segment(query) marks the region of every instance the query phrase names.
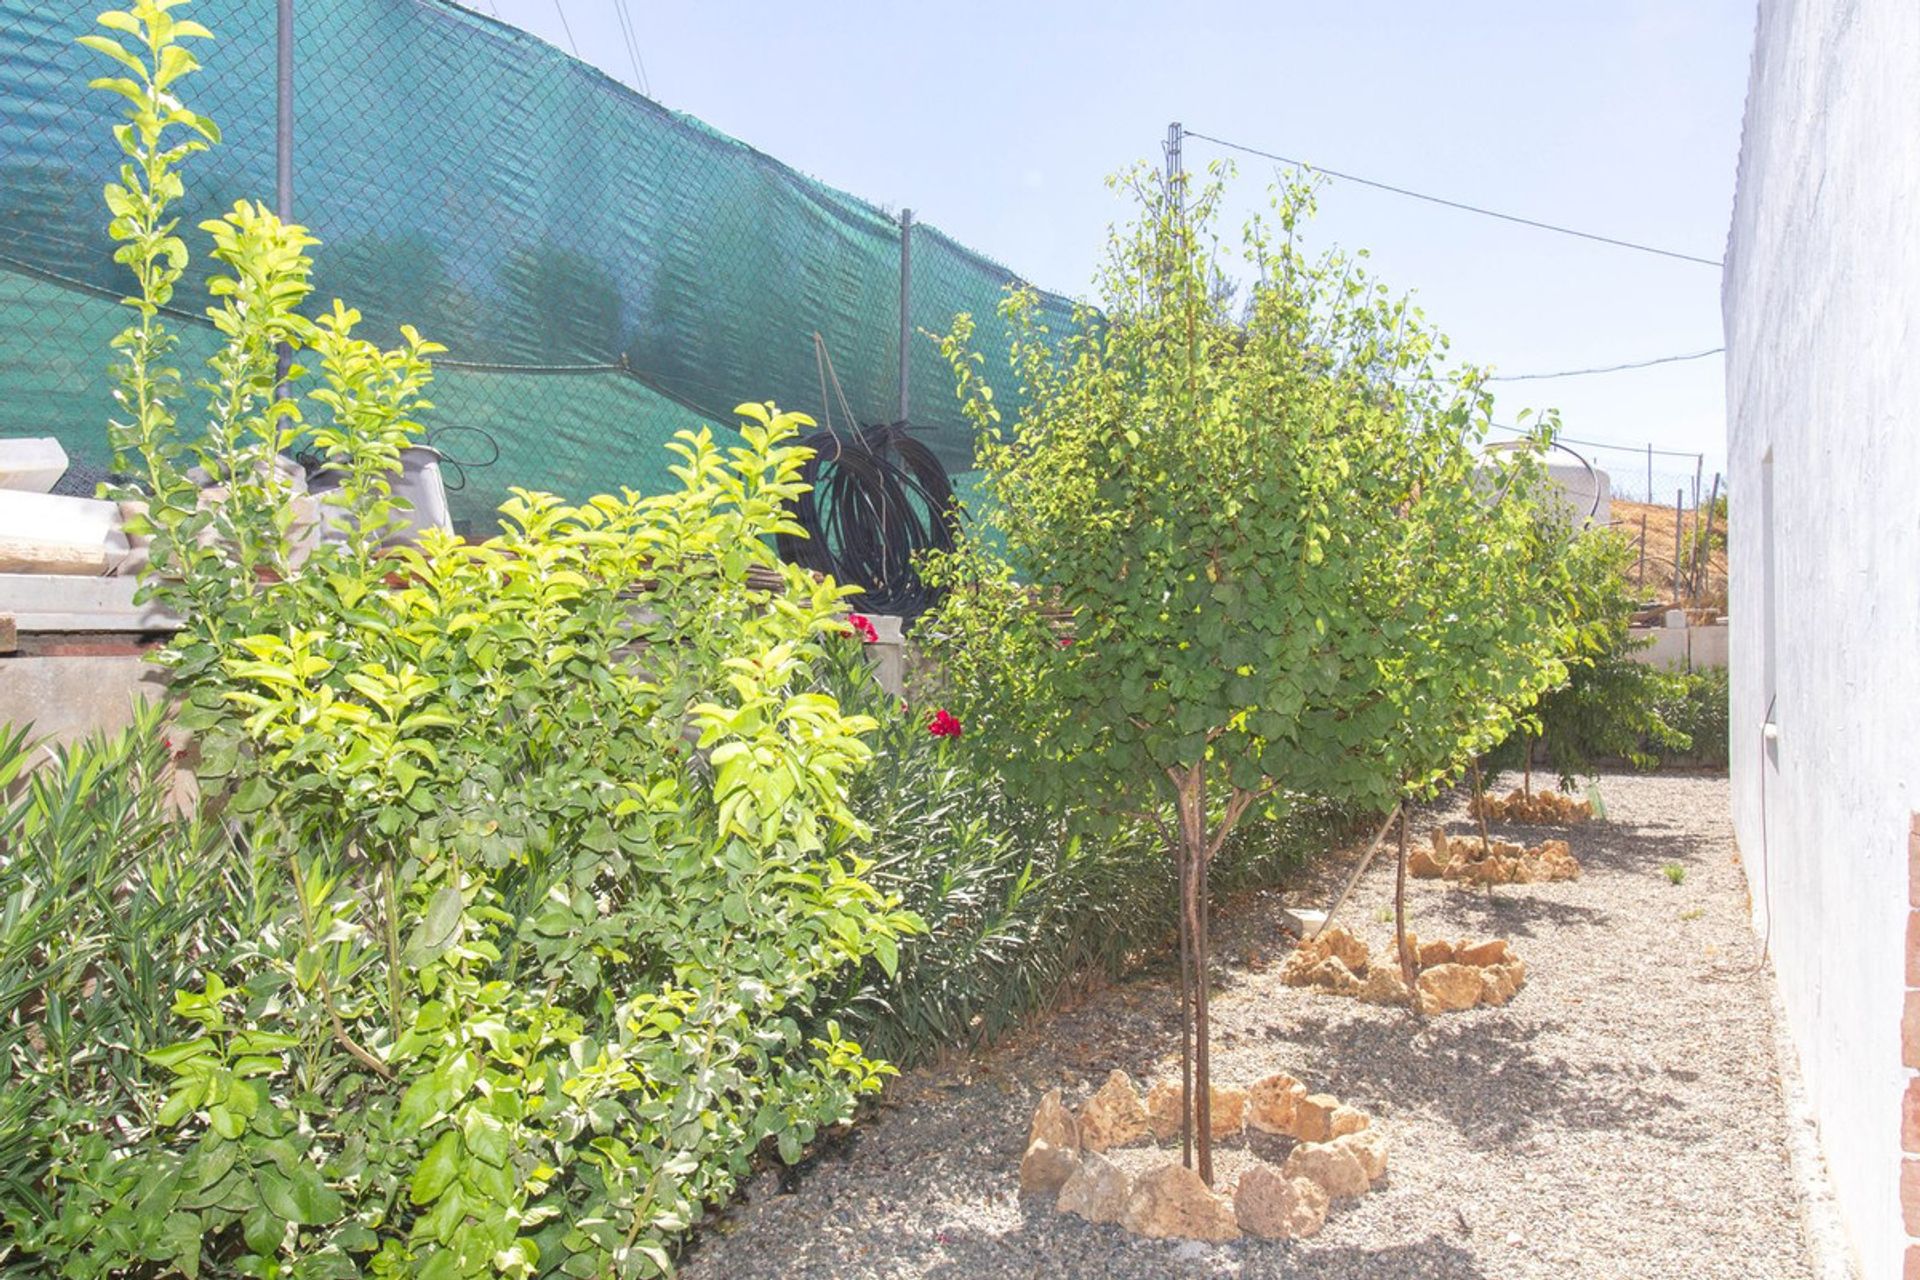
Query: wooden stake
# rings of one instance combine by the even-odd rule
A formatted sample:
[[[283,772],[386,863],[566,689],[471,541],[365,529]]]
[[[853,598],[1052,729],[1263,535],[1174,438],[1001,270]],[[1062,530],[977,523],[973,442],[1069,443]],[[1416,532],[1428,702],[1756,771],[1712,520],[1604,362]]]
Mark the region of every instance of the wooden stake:
[[[1331,923],[1335,915],[1348,899],[1375,855],[1381,843],[1401,809],[1399,804],[1385,816],[1372,839],[1365,853],[1334,900],[1330,905],[1319,928],[1315,930],[1313,937],[1318,938]]]

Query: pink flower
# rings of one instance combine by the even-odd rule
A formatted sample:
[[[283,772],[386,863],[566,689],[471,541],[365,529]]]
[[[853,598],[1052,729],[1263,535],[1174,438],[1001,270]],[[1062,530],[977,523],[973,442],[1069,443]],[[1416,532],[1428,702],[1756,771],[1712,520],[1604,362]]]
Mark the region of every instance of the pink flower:
[[[937,711],[928,726],[928,731],[932,736],[946,738],[959,738],[962,734],[962,726],[960,721],[949,713],[946,709],[942,708]]]
[[[876,629],[870,619],[859,613],[853,613],[849,615],[848,622],[853,632],[861,638],[863,643],[869,644],[876,643],[879,638]]]

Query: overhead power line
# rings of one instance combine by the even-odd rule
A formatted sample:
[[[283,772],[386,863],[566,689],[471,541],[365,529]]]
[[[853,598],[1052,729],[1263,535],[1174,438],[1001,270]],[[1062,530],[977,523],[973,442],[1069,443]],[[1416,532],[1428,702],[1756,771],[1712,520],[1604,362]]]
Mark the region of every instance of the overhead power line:
[[[571,51],[576,58],[580,56],[569,22],[566,16],[562,0],[554,0],[556,10],[558,14]]]
[[[1724,265],[1718,260],[1584,231],[1466,203],[1359,176],[1190,130],[1184,130],[1185,136],[1327,176],[1459,210],[1591,241],[1683,261],[1719,268]]]
[[[1648,445],[1636,445],[1588,440],[1556,434],[1555,439],[1557,443],[1645,456],[1650,452],[1656,456],[1676,457],[1697,459],[1705,456],[1702,452],[1652,448]],[[1517,435],[1526,436],[1535,434],[1535,429],[1500,423],[1489,423],[1493,429]]]
[[[648,97],[652,97],[650,83],[640,51],[635,26],[626,0],[616,0],[615,9],[616,17],[619,22],[630,61],[637,78],[636,87]]]
[[[1598,367],[1569,370],[1547,373],[1489,376],[1485,380],[1491,382],[1511,382],[1535,380],[1544,380],[1628,371],[1675,363],[1697,360],[1723,353],[1725,347],[1716,347],[1711,349],[1688,354],[1668,356],[1641,361]]]

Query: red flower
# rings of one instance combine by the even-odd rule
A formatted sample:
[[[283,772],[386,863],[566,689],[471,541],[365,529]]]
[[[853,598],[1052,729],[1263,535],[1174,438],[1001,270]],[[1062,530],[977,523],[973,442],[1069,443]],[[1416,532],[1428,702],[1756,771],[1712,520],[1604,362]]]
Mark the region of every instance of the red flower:
[[[928,731],[932,736],[958,738],[962,733],[962,726],[960,721],[949,713],[946,709],[942,708],[937,711],[928,726]]]
[[[1076,642],[1076,637],[1069,635],[1061,635],[1058,640],[1059,647],[1064,649],[1073,646]]]
[[[863,643],[869,644],[876,643],[879,638],[876,629],[870,619],[860,613],[853,613],[849,615],[848,622],[854,633],[860,637]]]

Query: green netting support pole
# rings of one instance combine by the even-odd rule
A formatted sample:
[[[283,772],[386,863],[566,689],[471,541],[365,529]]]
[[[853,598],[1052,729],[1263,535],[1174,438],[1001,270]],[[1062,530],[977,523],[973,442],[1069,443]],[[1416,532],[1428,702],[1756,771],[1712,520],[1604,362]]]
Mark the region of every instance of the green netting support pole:
[[[913,216],[911,209],[903,209],[900,220],[900,283],[897,387],[898,394],[897,421],[907,423],[909,416],[909,378],[911,274],[911,247]]]
[[[277,0],[276,69],[276,128],[275,143],[276,161],[275,208],[278,216],[284,223],[293,221],[294,44],[294,0]],[[278,353],[276,397],[284,399],[290,394],[286,384],[292,361],[291,348],[283,343]]]

